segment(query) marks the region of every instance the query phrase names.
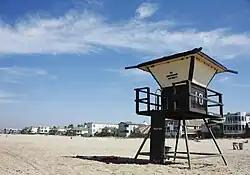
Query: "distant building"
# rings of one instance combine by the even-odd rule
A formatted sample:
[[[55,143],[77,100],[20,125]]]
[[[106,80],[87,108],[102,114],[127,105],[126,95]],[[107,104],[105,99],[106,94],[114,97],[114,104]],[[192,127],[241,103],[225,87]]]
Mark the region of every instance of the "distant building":
[[[250,120],[250,113],[244,112],[238,112],[234,113],[226,113],[228,114],[224,115],[225,119],[225,121],[223,125],[223,131],[226,137],[227,136],[242,136],[247,134],[249,126]]]
[[[37,130],[37,133],[40,134],[48,134],[50,131],[51,127],[49,126],[39,126]]]
[[[93,136],[97,133],[101,133],[103,128],[107,127],[112,128],[118,128],[118,125],[116,124],[100,123],[88,122],[90,123],[87,123],[85,124],[88,129],[88,136]]]
[[[29,130],[29,133],[33,134],[37,134],[38,132],[39,126],[31,126]]]
[[[194,119],[196,120],[188,120],[186,121],[187,129],[187,133],[189,137],[192,137],[201,136],[202,126],[203,122],[204,124],[203,120],[199,119]]]
[[[195,136],[199,135],[199,132],[201,132],[201,129],[203,121],[198,119],[196,120],[186,120],[187,132],[188,135],[191,136]],[[178,129],[178,120],[167,119],[166,121],[165,119],[166,131],[165,133],[166,137],[176,137]],[[180,126],[179,136],[183,136],[184,132],[183,127],[183,122],[181,122],[181,128]]]
[[[139,125],[136,129],[135,127],[133,134],[129,136],[132,137],[145,137],[148,133],[150,130],[150,128],[151,126],[147,124],[143,124]]]
[[[218,120],[219,119],[214,120],[216,119],[209,119],[207,120],[209,128],[212,130],[214,136],[218,138],[222,137],[224,136],[223,129],[223,124],[225,121],[225,117],[223,117]],[[209,134],[209,132],[205,124],[206,123],[203,123],[201,128],[202,128],[201,130],[202,138],[211,138],[211,134]]]
[[[127,137],[134,133],[136,129],[137,128],[141,125],[146,125],[146,123],[141,124],[130,122],[132,121],[129,121],[125,122],[120,122],[118,125],[118,133],[117,133],[119,137]]]
[[[166,129],[165,134],[166,137],[176,137],[177,133],[178,125],[178,120],[166,119],[165,122]],[[181,126],[179,135],[181,136],[182,134],[182,128]]]
[[[49,132],[50,135],[65,135],[67,131],[67,128],[63,127],[52,127]]]
[[[5,128],[4,130],[3,128],[3,133],[6,134],[19,134],[21,130],[14,128]]]
[[[208,123],[209,128],[212,130],[214,136],[218,138],[219,137],[223,137],[223,123]],[[211,135],[210,135],[208,130],[205,124],[202,124],[202,128],[201,132],[202,138],[211,138]]]
[[[101,132],[98,132],[94,135],[100,137],[117,136],[117,131],[118,129],[114,127],[105,127],[101,129]]]
[[[77,136],[87,136],[88,134],[88,128],[83,126],[79,127],[75,127],[69,130],[69,132],[72,134],[70,135]]]
[[[62,127],[58,127],[57,129],[57,133],[58,135],[62,135],[66,133],[67,129],[68,128]]]

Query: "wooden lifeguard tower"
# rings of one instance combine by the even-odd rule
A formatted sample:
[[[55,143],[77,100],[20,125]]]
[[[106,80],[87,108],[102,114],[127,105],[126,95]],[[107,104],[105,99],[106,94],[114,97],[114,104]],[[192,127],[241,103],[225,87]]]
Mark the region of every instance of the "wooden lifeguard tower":
[[[149,155],[150,159],[150,162],[162,164],[165,163],[165,159],[176,158],[181,159],[188,159],[189,168],[191,169],[190,154],[210,156],[221,156],[226,166],[227,165],[226,161],[221,151],[209,126],[207,120],[214,121],[223,119],[223,111],[222,94],[208,88],[208,86],[216,74],[225,72],[229,72],[237,74],[237,72],[229,69],[202,52],[202,47],[184,52],[142,63],[135,66],[126,67],[125,69],[130,69],[137,68],[143,71],[149,72],[153,77],[159,86],[160,93],[152,93],[148,87],[139,88],[135,89],[136,95],[135,104],[136,102],[136,112],[138,115],[151,116],[151,126],[150,131],[143,141],[135,157],[136,160],[139,155]],[[186,120],[192,120],[195,119],[202,119],[207,127],[215,145],[220,153],[209,153],[189,152],[188,139],[187,133]],[[165,145],[165,119],[171,119],[178,120],[175,148],[174,152],[166,152]],[[184,133],[186,148],[186,152],[177,152],[178,142],[180,133],[181,122],[183,122]],[[150,153],[140,152],[146,141],[150,135]],[[218,113],[212,115],[208,110],[213,107],[218,109]],[[177,156],[177,154],[186,154],[186,156]],[[143,98],[139,96],[143,94],[147,96]],[[145,108],[140,107],[144,104]]]

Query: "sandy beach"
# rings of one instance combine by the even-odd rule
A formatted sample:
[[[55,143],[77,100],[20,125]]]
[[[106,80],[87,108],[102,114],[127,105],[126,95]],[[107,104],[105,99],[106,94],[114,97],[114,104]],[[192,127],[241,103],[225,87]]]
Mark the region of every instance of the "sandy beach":
[[[8,135],[8,137],[1,135],[0,138],[0,174],[3,175],[22,174],[29,175],[70,175],[68,174],[77,175],[107,175],[111,174],[124,175],[149,175],[172,174],[221,174],[236,174],[238,175],[249,174],[250,160],[250,143],[244,145],[244,150],[232,150],[232,143],[234,140],[217,140],[223,152],[228,163],[228,167],[224,165],[222,160],[220,157],[216,157],[204,159],[192,159],[192,170],[187,169],[188,165],[186,160],[177,160],[178,164],[163,165],[143,164],[121,164],[107,163],[94,160],[86,160],[83,156],[120,156],[126,158],[133,158],[142,140],[143,139],[126,139],[104,138],[94,138],[72,137],[74,138],[60,136],[18,135]],[[207,152],[217,152],[216,148],[211,140],[203,140],[200,142],[189,140],[190,151]],[[174,144],[174,139],[166,139],[166,145],[173,146]],[[180,144],[179,151],[185,150],[184,140],[180,140]],[[149,142],[148,140],[143,150],[148,152],[149,148]],[[139,156],[142,158],[147,159],[148,157]]]

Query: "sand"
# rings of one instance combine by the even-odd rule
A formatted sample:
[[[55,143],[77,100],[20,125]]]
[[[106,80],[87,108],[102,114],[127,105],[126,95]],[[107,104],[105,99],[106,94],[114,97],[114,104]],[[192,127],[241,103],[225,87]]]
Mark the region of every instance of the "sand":
[[[186,160],[177,160],[178,164],[162,165],[146,164],[142,165],[136,164],[118,164],[101,162],[93,160],[87,160],[77,156],[110,156],[133,157],[143,139],[126,139],[104,138],[92,138],[74,137],[72,138],[63,136],[15,135],[8,135],[8,137],[1,135],[0,138],[0,174],[3,175],[15,174],[22,175],[51,175],[81,175],[108,175],[112,174],[123,175],[139,175],[182,174],[207,174],[205,175],[214,174],[238,174],[236,175],[250,174],[250,143],[244,144],[244,150],[232,150],[232,143],[236,140],[217,140],[223,152],[228,163],[228,167],[224,165],[221,157],[216,157],[204,159],[192,159],[192,170],[187,169],[188,165]],[[190,151],[209,152],[217,152],[212,140],[203,140],[200,142],[189,140]],[[173,146],[175,141],[172,139],[166,139],[166,145]],[[185,150],[184,140],[180,140],[180,147],[179,151]],[[149,142],[148,140],[143,150],[148,152],[149,146]],[[139,156],[142,158],[147,159],[148,157]]]

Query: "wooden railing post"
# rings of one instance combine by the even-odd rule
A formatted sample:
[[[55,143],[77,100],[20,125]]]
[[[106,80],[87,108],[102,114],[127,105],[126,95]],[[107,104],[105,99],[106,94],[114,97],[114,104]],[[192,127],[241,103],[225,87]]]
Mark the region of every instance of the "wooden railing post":
[[[147,111],[150,111],[150,88],[147,88]]]
[[[139,89],[135,89],[136,93],[136,101],[135,99],[136,103],[136,113],[139,113]]]
[[[220,110],[219,108],[220,112],[220,115],[223,116],[223,107],[222,98],[222,94],[218,94],[219,96]]]

